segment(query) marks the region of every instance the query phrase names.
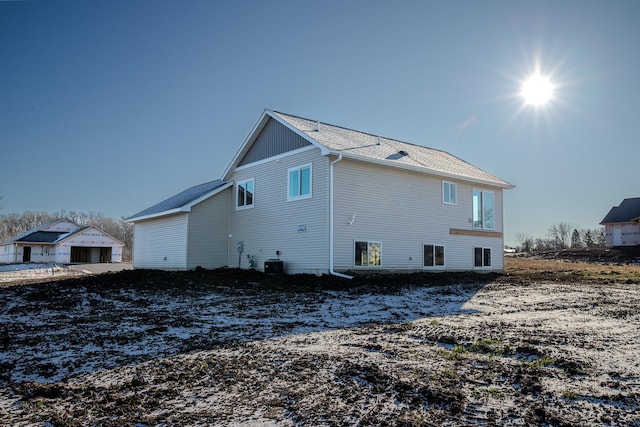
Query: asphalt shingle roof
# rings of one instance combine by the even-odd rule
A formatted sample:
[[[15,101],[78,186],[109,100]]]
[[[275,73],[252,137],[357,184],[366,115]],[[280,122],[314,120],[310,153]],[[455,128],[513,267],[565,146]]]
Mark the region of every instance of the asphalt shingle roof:
[[[601,224],[610,223],[619,223],[632,221],[640,217],[640,197],[636,198],[632,198],[624,199],[622,203],[617,207],[613,207],[601,222]]]
[[[62,231],[64,232],[56,231],[36,231],[14,241],[26,242],[39,243],[54,243],[62,236],[69,234],[69,231]]]
[[[303,118],[279,112],[273,111],[271,113],[299,130],[315,141],[333,151],[379,161],[392,161],[402,165],[448,176],[479,181],[511,189],[513,185],[459,158],[444,151],[413,144],[321,122],[318,129],[318,121]]]
[[[209,193],[228,183],[222,180],[213,181],[194,186],[152,206],[129,217],[128,220],[162,213],[168,211],[179,209],[204,196]]]

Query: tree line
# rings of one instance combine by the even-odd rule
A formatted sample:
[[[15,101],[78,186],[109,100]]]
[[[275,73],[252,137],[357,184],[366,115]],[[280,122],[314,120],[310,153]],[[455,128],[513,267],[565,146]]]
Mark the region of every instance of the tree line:
[[[79,212],[62,210],[57,212],[50,213],[44,212],[29,212],[5,214],[0,214],[0,242],[4,241],[26,232],[43,224],[59,219],[68,219],[83,227],[93,226],[105,232],[125,244],[125,249],[122,257],[129,259],[129,255],[133,244],[133,224],[124,222],[124,217],[116,219],[106,217],[100,213],[92,212]]]
[[[579,229],[566,222],[560,222],[549,227],[547,237],[543,238],[534,238],[528,234],[520,233],[516,235],[519,245],[518,250],[522,252],[528,252],[552,250],[559,250],[571,248],[580,248],[605,247],[605,232],[604,227]]]

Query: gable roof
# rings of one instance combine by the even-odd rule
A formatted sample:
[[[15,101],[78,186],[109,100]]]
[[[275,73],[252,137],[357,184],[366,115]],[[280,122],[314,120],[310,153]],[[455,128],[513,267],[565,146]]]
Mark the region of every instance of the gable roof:
[[[620,205],[612,208],[600,223],[601,224],[631,222],[640,220],[640,197],[636,198],[630,198],[624,199]]]
[[[50,243],[55,242],[60,235],[69,233],[69,231],[40,231],[61,222],[67,222],[73,224],[79,229],[81,228],[79,225],[72,221],[67,219],[57,219],[42,224],[25,232],[4,241],[0,243],[2,245],[20,241],[25,242],[33,242]],[[59,235],[55,239],[54,235]],[[36,240],[38,239],[44,239],[42,240]]]
[[[109,238],[113,240],[119,244],[125,247],[125,244],[104,231],[94,226],[86,226],[73,231],[67,233],[59,238],[56,242],[57,243],[61,242],[68,239],[78,234],[80,234],[88,230],[92,229]]]
[[[4,245],[17,242],[28,243],[51,244],[56,244],[62,241],[70,238],[75,235],[83,232],[89,229],[93,229],[97,231],[124,246],[125,244],[103,231],[94,226],[81,227],[74,222],[66,219],[59,219],[42,224],[26,232],[0,243],[0,245]],[[78,228],[68,231],[42,231],[44,229],[61,222],[67,222],[75,225]]]
[[[193,206],[225,189],[233,184],[222,180],[216,180],[194,186],[131,216],[125,220],[131,222],[154,218],[182,212],[189,212]]]
[[[262,116],[237,153],[234,159],[225,172],[224,176],[227,180],[234,169],[240,162],[270,118],[276,120],[317,147],[323,155],[334,154],[353,159],[432,174],[453,179],[460,179],[503,188],[513,188],[513,185],[463,160],[444,151],[426,147],[326,123],[266,109]]]
[[[63,235],[69,234],[69,231],[65,231],[61,232],[57,231],[36,231],[30,233],[23,237],[13,240],[19,242],[42,243],[54,243]]]

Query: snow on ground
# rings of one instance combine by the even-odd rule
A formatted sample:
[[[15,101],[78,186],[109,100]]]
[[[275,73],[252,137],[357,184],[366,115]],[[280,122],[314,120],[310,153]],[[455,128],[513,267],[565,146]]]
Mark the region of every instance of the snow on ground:
[[[28,263],[24,264],[0,264],[0,286],[4,283],[12,283],[18,280],[34,280],[32,279],[45,280],[51,278],[56,278],[70,276],[76,276],[86,274],[86,272],[71,269],[67,266],[63,266],[55,264],[47,264]]]
[[[545,282],[515,285],[503,282],[373,289],[320,289],[300,291],[246,286],[159,286],[151,280],[142,287],[97,287],[84,280],[73,285],[39,284],[0,288],[0,380],[5,387],[0,393],[0,417],[13,424],[46,423],[56,425],[354,425],[385,424],[430,425],[617,425],[640,426],[640,366],[636,360],[640,350],[640,290],[636,284],[583,285]]]

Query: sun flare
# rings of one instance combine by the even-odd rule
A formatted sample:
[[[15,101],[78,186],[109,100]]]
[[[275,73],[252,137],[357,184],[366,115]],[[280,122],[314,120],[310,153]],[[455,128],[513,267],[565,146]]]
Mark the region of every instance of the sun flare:
[[[550,80],[546,77],[539,74],[535,74],[526,80],[523,84],[521,94],[524,99],[525,103],[535,106],[542,106],[552,99],[553,95],[553,86]]]

